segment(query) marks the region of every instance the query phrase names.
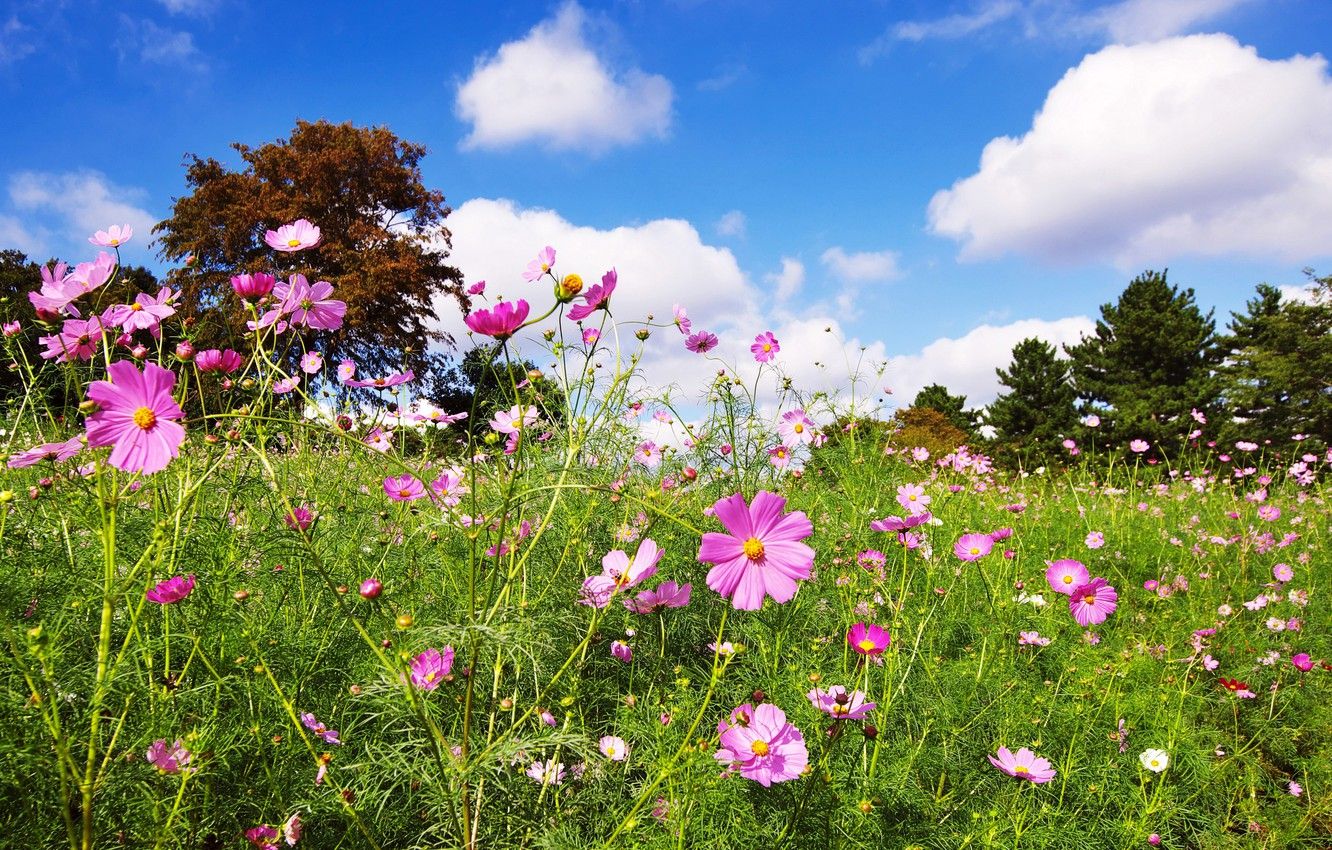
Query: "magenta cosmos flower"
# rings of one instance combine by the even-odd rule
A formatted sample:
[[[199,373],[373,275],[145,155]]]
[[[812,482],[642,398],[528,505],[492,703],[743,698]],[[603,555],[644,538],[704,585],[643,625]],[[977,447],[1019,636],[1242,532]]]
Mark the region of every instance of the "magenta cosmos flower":
[[[231,349],[220,350],[216,349],[208,349],[196,353],[194,360],[196,368],[201,372],[208,373],[217,372],[232,373],[238,370],[243,364],[243,358],[239,353]]]
[[[811,690],[807,696],[814,708],[827,714],[837,720],[862,720],[876,707],[875,703],[867,702],[867,695],[859,690],[848,692],[846,688],[840,685],[833,685],[826,691],[821,691],[817,688]]]
[[[755,341],[751,346],[751,352],[758,363],[768,363],[772,361],[780,350],[780,345],[777,339],[770,330],[755,337]]]
[[[1050,782],[1057,774],[1047,759],[1038,757],[1028,748],[1022,748],[1015,754],[1001,746],[997,752],[997,756],[987,756],[990,762],[1007,775],[1039,784]]]
[[[145,598],[149,601],[160,604],[173,604],[187,598],[193,590],[195,585],[195,576],[192,574],[188,576],[177,576],[162,582],[145,592]]]
[[[729,533],[708,532],[703,535],[697,560],[715,564],[706,577],[708,586],[731,601],[736,610],[759,610],[766,594],[779,604],[794,598],[797,588],[796,580],[809,579],[813,564],[814,551],[800,541],[812,534],[812,524],[803,511],[782,514],[786,501],[784,497],[763,490],[755,496],[752,506],[747,506],[741,493],[715,502],[712,509]]]
[[[1090,574],[1082,563],[1072,559],[1061,559],[1049,563],[1046,573],[1047,582],[1053,591],[1070,597],[1074,590],[1090,582]]]
[[[422,498],[427,495],[424,487],[418,479],[408,473],[397,477],[385,477],[383,484],[384,492],[394,501],[412,501]]]
[[[418,688],[424,690],[434,690],[450,674],[455,652],[451,646],[446,646],[442,651],[432,648],[426,650],[415,657],[411,665],[411,683]]]
[[[88,240],[91,244],[102,247],[118,247],[129,241],[133,235],[133,228],[128,224],[123,225],[112,225],[105,231],[99,230]]]
[[[531,282],[536,281],[552,269],[556,259],[556,250],[550,246],[545,246],[539,253],[537,257],[529,263],[523,275],[524,280]]]
[[[146,754],[146,761],[161,772],[167,774],[177,774],[187,770],[193,756],[184,745],[182,740],[178,739],[169,746],[164,739],[159,739],[152,743]]]
[[[656,574],[658,565],[663,553],[652,539],[644,537],[633,557],[621,550],[612,550],[602,558],[603,574],[588,577],[583,583],[580,602],[585,605],[600,608],[605,608],[614,594],[631,588]]]
[[[808,764],[808,752],[802,735],[798,729],[788,722],[782,710],[770,703],[764,703],[755,708],[748,703],[738,707],[731,714],[729,723],[724,720],[719,723],[720,747],[713,756],[716,760],[739,770],[741,775],[766,787],[775,782],[783,782],[798,778]]]
[[[274,319],[289,315],[291,324],[305,326],[315,329],[336,330],[341,327],[347,308],[345,302],[332,299],[333,285],[327,281],[318,281],[311,285],[303,274],[293,274],[286,285],[279,283],[275,288],[275,293],[282,299]]]
[[[588,317],[598,310],[608,310],[610,298],[616,288],[617,280],[617,271],[613,269],[603,275],[601,284],[590,287],[583,295],[586,303],[570,308],[568,315],[571,320],[580,321]]]
[[[70,362],[74,360],[88,360],[96,353],[103,340],[104,330],[101,319],[96,316],[86,320],[70,319],[64,321],[60,333],[40,337],[38,341],[47,347],[41,354],[42,359],[54,359],[58,362]]]
[[[957,540],[954,546],[954,554],[963,561],[974,561],[988,554],[992,551],[994,540],[987,534],[972,533],[964,535]]]
[[[112,466],[123,471],[150,474],[162,470],[177,454],[185,436],[184,428],[175,420],[184,419],[184,413],[170,394],[177,378],[172,372],[152,363],[146,363],[141,374],[132,361],[116,361],[107,368],[112,381],[96,381],[89,386],[86,395],[100,406],[87,420],[88,445],[92,447],[113,446],[109,461]]]
[[[1310,655],[1306,653],[1296,653],[1291,658],[1291,664],[1302,672],[1309,672],[1313,669],[1314,663]]]
[[[276,279],[273,275],[265,273],[242,273],[231,278],[231,285],[234,292],[243,300],[250,301],[257,300],[270,294],[275,287]]]
[[[664,581],[653,590],[644,590],[635,597],[624,601],[625,607],[635,613],[646,614],[665,609],[685,607],[689,604],[692,587],[690,583],[680,586],[671,581]]]
[[[466,316],[465,323],[474,332],[500,340],[508,339],[520,328],[529,315],[530,305],[521,299],[515,302],[500,301],[493,308],[477,310]]]
[[[1103,577],[1094,577],[1089,582],[1075,588],[1070,596],[1069,609],[1079,625],[1084,627],[1104,622],[1108,615],[1117,609],[1117,592]]]
[[[42,461],[61,462],[77,455],[83,448],[82,440],[77,436],[63,442],[46,443],[16,454],[10,457],[7,464],[11,468],[23,468],[38,464]]]
[[[303,712],[300,716],[303,725],[327,744],[339,745],[343,743],[340,739],[338,730],[328,728],[326,724],[321,721],[311,712]]]
[[[283,252],[295,252],[313,247],[319,244],[321,237],[320,228],[314,225],[309,221],[303,218],[291,223],[280,226],[276,231],[272,230],[267,231],[265,235],[265,242],[275,250]]]
[[[355,388],[362,388],[385,389],[401,385],[410,382],[415,379],[414,371],[409,369],[405,372],[392,374],[388,376],[371,379],[359,379],[349,378],[342,382],[347,386]]]
[[[704,331],[700,331],[689,336],[685,344],[687,349],[696,353],[703,354],[711,350],[717,346],[718,342],[718,338],[714,334]]]
[[[918,514],[910,515],[904,519],[896,516],[889,516],[879,520],[871,521],[870,526],[871,530],[890,533],[902,533],[930,521],[933,517],[928,511]]]
[[[891,638],[887,630],[877,625],[860,622],[853,625],[848,631],[846,640],[849,646],[858,653],[864,655],[878,655],[884,652],[891,644]]]

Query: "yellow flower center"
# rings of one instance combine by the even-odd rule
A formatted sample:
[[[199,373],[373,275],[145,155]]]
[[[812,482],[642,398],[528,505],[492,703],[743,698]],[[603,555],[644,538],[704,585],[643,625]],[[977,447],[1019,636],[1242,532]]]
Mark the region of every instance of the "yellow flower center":
[[[1072,584],[1074,578],[1070,575],[1064,575],[1062,581],[1066,584]]]
[[[764,343],[762,349],[765,352],[771,352],[772,348],[771,344],[768,343]]]
[[[312,300],[308,299],[302,299],[300,303],[301,308],[305,310],[311,310],[314,305]]]
[[[155,427],[157,420],[155,412],[149,408],[144,406],[136,409],[132,417],[134,424],[143,430],[147,431]]]
[[[756,740],[751,745],[751,750],[754,755],[761,756],[766,756],[770,750],[769,746],[764,740]]]
[[[1015,773],[1025,774],[1030,772],[1028,767],[1023,765],[1017,765],[1014,769]]]
[[[857,643],[857,647],[863,652],[871,652],[877,648],[877,644],[873,641],[867,638],[865,638]]]
[[[793,427],[793,431],[798,434],[803,433],[804,427],[802,423],[796,423]]]
[[[1083,600],[1085,604],[1092,605],[1096,603],[1096,594],[1086,594]]]
[[[140,311],[143,309],[142,305],[138,303],[133,303],[135,304],[130,305],[130,311]]]
[[[1159,759],[1150,759],[1150,766],[1154,768],[1160,765]]]
[[[425,683],[431,683],[436,679],[437,673],[435,672],[429,672],[424,678]]]
[[[846,706],[834,703],[831,708],[831,713],[835,715],[849,714],[849,708]]]
[[[762,559],[764,556],[765,551],[763,543],[755,537],[751,537],[743,543],[743,551],[746,557],[752,561]]]
[[[979,547],[974,546],[969,549],[969,553],[972,555],[980,555],[981,549],[980,551]]]
[[[118,239],[109,239],[110,246],[115,247],[119,246],[120,240]]]
[[[297,247],[301,244],[300,239],[292,238],[287,241],[288,246],[293,248]]]

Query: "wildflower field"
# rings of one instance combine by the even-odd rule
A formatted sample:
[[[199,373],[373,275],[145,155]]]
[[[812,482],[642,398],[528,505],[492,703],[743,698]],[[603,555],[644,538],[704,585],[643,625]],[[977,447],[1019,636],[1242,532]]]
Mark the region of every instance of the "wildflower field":
[[[939,451],[908,443],[852,402],[876,376],[849,373],[846,395],[809,394],[783,377],[781,340],[758,327],[747,364],[717,360],[712,385],[651,391],[635,376],[650,334],[715,358],[707,316],[654,318],[615,315],[616,271],[587,287],[546,249],[510,282],[473,285],[468,346],[492,346],[498,403],[493,410],[447,411],[414,402],[412,371],[365,375],[355,362],[324,362],[320,335],[337,331],[347,308],[331,284],[293,269],[321,232],[303,219],[267,234],[273,265],[239,274],[214,310],[249,317],[248,332],[227,349],[195,350],[170,288],[108,301],[126,231],[98,232],[99,258],[48,272],[29,300],[35,313],[4,331],[28,390],[8,399],[0,515],[4,649],[0,664],[0,829],[10,847],[588,848],[592,847],[1061,848],[1312,848],[1332,845],[1332,618],[1328,613],[1327,445],[1308,435],[1266,434],[1218,445],[1204,416],[1180,416],[1181,450],[1096,444],[1036,470],[998,469],[976,447]],[[24,336],[40,337],[41,359],[23,355]],[[645,439],[645,422],[671,439]]]

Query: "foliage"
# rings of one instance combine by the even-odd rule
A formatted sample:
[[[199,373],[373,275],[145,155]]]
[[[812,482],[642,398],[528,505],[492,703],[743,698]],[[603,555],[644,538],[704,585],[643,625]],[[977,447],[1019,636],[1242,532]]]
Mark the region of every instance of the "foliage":
[[[940,457],[967,443],[969,436],[945,413],[931,407],[914,406],[897,412],[892,419],[896,428],[892,441],[898,448],[905,449],[920,446],[928,450],[933,457]]]
[[[200,320],[193,334],[198,348],[230,346],[245,335],[245,312],[222,308],[231,300],[230,277],[241,272],[301,273],[333,283],[349,306],[342,330],[322,338],[326,360],[353,359],[374,375],[410,368],[425,376],[443,372],[437,353],[433,360],[429,347],[446,341],[436,325],[436,310],[451,299],[465,305],[460,271],[446,264],[450,233],[441,224],[450,211],[441,192],[422,184],[419,163],[426,148],[400,139],[386,128],[299,121],[290,137],[254,147],[239,142],[233,145],[245,166],[236,172],[214,159],[191,156],[185,178],[190,193],[175,200],[171,216],[156,227],[163,257],[176,263],[194,257],[194,266],[173,272],[168,281],[182,288],[184,311]],[[322,243],[313,251],[277,257],[263,242],[266,231],[303,217],[321,228]]]
[[[1018,461],[1032,467],[1046,463],[1066,452],[1060,444],[1062,440],[1073,435],[1078,423],[1075,407],[1076,396],[1070,381],[1070,366],[1067,360],[1062,360],[1053,346],[1037,338],[1027,338],[1018,343],[1012,351],[1012,362],[1007,370],[996,369],[1000,384],[1009,389],[988,406],[985,422],[995,428],[1000,457]]]
[[[1065,349],[1072,360],[1073,382],[1085,412],[1099,414],[1102,423],[1093,436],[1102,444],[1124,444],[1139,438],[1155,446],[1179,446],[1192,426],[1189,413],[1195,409],[1206,415],[1215,414],[1220,385],[1213,373],[1222,358],[1211,310],[1204,315],[1195,304],[1193,289],[1181,290],[1167,282],[1167,272],[1147,271],[1130,282],[1115,304],[1104,304],[1093,334]]]
[[[945,386],[933,383],[921,389],[917,394],[911,406],[915,408],[929,408],[944,414],[955,427],[964,432],[972,439],[976,438],[980,425],[980,412],[976,410],[965,410],[966,395],[952,395]]]

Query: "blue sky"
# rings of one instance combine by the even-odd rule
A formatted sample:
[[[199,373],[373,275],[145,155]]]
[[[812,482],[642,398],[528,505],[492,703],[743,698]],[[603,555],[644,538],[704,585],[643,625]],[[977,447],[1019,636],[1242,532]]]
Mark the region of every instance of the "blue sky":
[[[92,229],[126,221],[142,227],[162,218],[184,188],[182,158],[188,152],[234,162],[231,141],[259,144],[288,134],[297,118],[381,124],[429,148],[423,176],[453,204],[454,257],[467,276],[518,297],[526,262],[548,241],[561,251],[561,265],[593,278],[614,264],[621,272],[622,319],[685,304],[698,323],[719,332],[737,359],[760,330],[777,330],[789,372],[812,386],[835,385],[863,346],[901,397],[936,379],[982,403],[995,393],[993,370],[1024,335],[1072,341],[1141,269],[1164,267],[1223,320],[1263,281],[1295,287],[1305,266],[1332,273],[1332,79],[1319,51],[1332,42],[1332,5],[1320,0],[1002,0],[793,3],[752,0],[476,4],[400,3],[371,14],[367,3],[244,4],[230,0],[57,3],[14,0],[0,7],[0,91],[10,125],[0,137],[0,246],[81,260]],[[656,340],[660,375],[705,374],[707,369],[669,337]],[[126,253],[131,262],[155,262],[144,233]]]

